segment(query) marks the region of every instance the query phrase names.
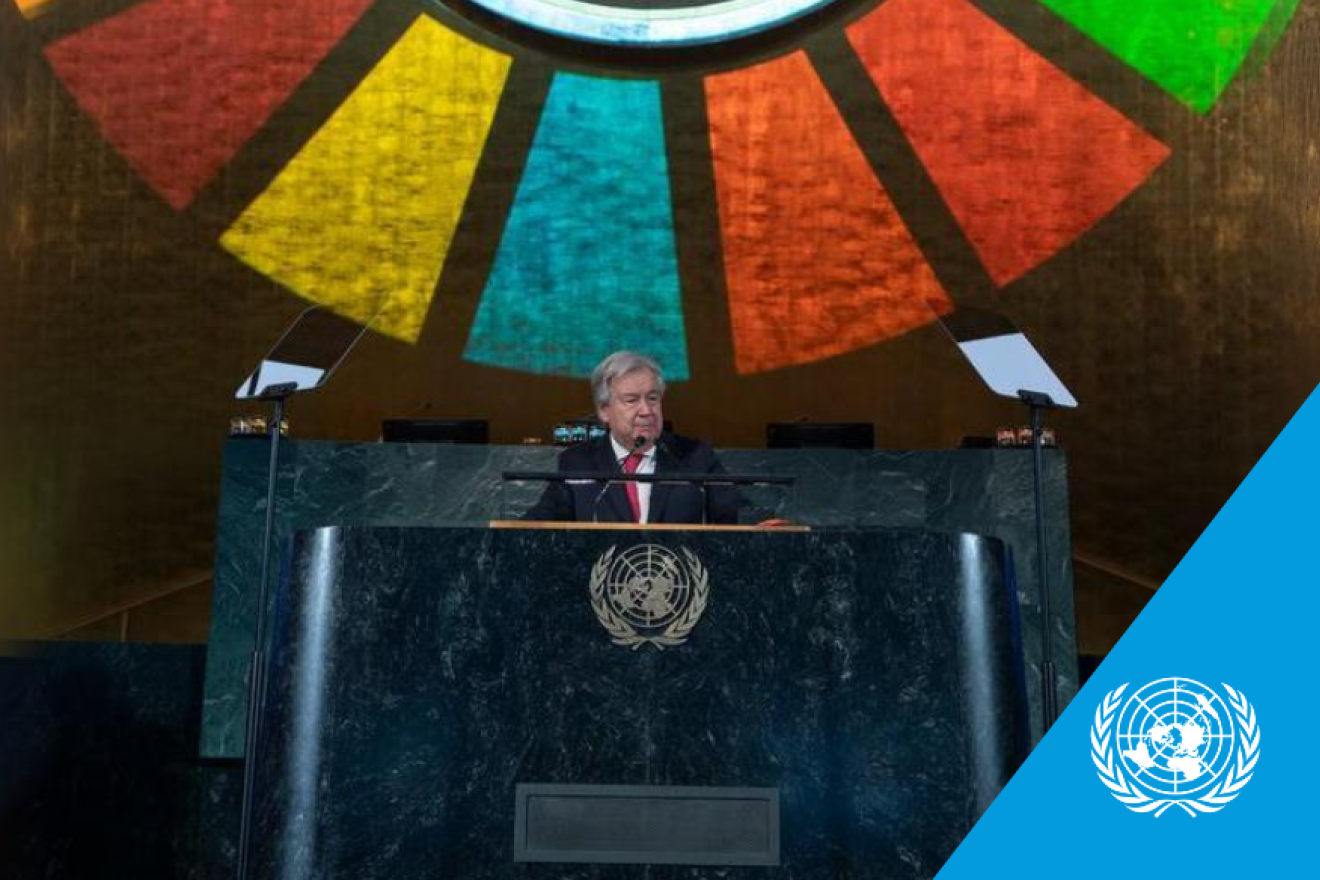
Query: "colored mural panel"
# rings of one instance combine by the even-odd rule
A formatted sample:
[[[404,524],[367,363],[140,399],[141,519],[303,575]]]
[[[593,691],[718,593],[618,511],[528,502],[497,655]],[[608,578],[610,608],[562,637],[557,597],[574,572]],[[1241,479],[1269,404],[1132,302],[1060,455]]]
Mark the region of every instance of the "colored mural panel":
[[[623,348],[641,350],[659,359],[672,379],[689,377],[659,83],[647,81],[612,80],[561,73],[555,76],[464,355],[472,361],[538,373],[585,376],[606,353]]]
[[[1184,103],[1202,113],[1209,111],[1239,68],[1257,38],[1264,31],[1280,32],[1295,11],[1298,0],[1079,0],[1039,0],[1041,2]]]
[[[1169,154],[1168,148],[1054,66],[964,0],[892,0],[847,29],[847,36],[995,282],[1004,286],[1067,246],[1131,193]]]
[[[304,297],[361,322],[377,316],[372,329],[411,342],[419,336],[507,76],[510,58],[471,42],[425,17],[419,18],[334,115],[222,237],[222,244],[245,262]]]
[[[946,296],[804,54],[799,52],[763,65],[708,78],[705,84],[737,370],[748,373],[817,360],[885,340],[933,320],[927,300],[947,302]]]
[[[15,0],[18,8],[25,17],[31,19],[39,15],[43,12],[55,2],[55,0]]]
[[[97,121],[105,137],[172,206],[182,210],[255,132],[341,38],[373,0],[281,0],[149,0],[48,47],[47,58],[86,113]]]

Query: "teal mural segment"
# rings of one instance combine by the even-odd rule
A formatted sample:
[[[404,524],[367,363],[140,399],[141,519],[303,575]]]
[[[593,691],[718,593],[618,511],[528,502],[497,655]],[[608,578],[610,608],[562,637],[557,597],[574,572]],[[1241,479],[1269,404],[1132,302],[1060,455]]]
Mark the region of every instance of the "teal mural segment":
[[[471,361],[537,373],[586,376],[603,355],[620,348],[637,349],[658,358],[670,378],[681,380],[689,375],[659,84],[653,81],[613,80],[562,73],[555,77],[468,341],[465,357]]]

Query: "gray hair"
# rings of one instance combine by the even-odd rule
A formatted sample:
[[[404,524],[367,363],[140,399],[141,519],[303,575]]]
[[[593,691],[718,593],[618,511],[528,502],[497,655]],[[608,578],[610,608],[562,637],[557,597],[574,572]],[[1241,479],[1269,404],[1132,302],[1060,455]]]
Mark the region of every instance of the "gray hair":
[[[657,382],[657,389],[662,396],[665,391],[665,379],[657,362],[648,356],[633,351],[617,351],[607,356],[596,366],[591,375],[591,384],[594,401],[598,408],[606,406],[610,400],[610,386],[615,379],[641,369],[649,370],[655,375]]]

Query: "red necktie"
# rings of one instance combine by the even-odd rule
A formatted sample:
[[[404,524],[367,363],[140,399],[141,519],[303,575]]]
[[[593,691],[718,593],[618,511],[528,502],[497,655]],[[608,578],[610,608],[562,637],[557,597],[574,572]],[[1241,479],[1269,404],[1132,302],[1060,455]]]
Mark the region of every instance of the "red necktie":
[[[632,522],[640,522],[641,510],[638,483],[634,481],[628,481],[625,486],[632,513]],[[641,453],[633,453],[628,455],[623,464],[624,473],[632,474],[636,472],[643,458]]]

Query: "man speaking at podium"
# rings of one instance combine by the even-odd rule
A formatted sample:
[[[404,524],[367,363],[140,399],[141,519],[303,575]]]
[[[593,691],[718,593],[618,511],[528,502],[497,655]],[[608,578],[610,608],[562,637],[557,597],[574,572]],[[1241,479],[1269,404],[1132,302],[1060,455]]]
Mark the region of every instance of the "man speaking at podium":
[[[598,417],[608,430],[608,435],[569,447],[558,457],[559,472],[621,472],[673,477],[674,483],[625,482],[605,483],[595,480],[572,480],[552,482],[525,518],[531,520],[606,522],[735,524],[738,519],[738,494],[728,488],[681,484],[684,477],[726,473],[712,447],[703,442],[662,431],[665,382],[659,365],[650,358],[628,350],[610,354],[592,371],[591,386]]]

